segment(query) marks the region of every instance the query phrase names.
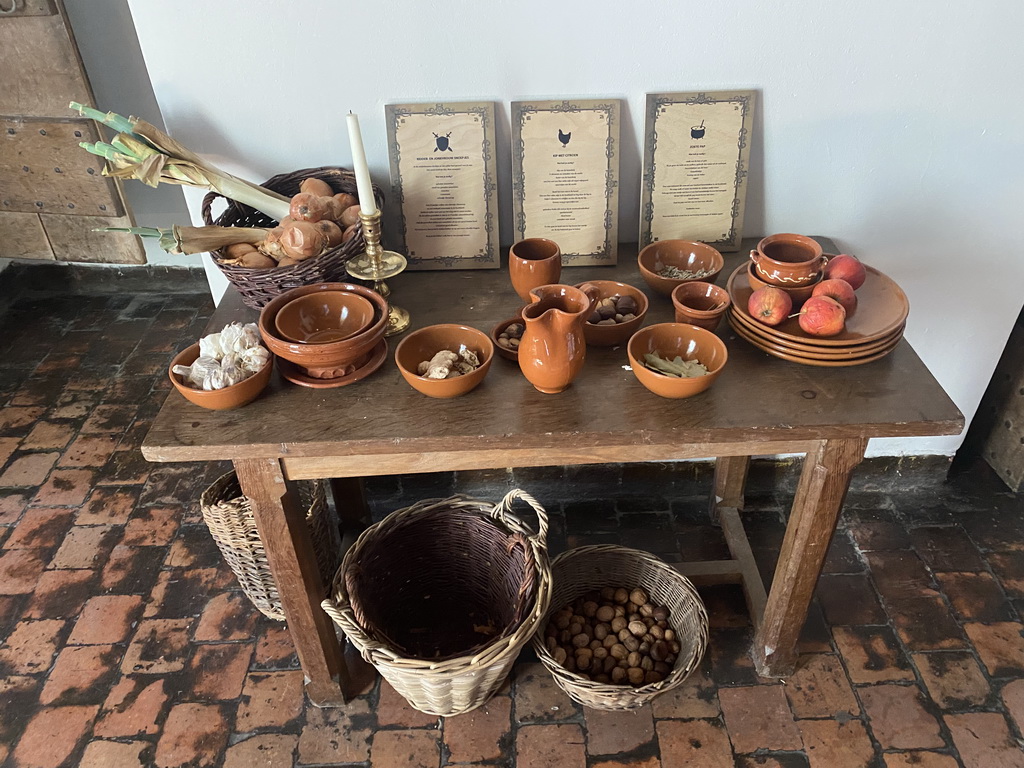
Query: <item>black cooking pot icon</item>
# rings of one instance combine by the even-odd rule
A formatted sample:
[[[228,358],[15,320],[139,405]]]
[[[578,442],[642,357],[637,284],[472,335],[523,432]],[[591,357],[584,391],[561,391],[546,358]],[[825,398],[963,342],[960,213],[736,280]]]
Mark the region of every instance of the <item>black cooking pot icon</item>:
[[[704,121],[702,120],[701,125],[691,127],[691,138],[696,139],[702,139],[705,135]]]

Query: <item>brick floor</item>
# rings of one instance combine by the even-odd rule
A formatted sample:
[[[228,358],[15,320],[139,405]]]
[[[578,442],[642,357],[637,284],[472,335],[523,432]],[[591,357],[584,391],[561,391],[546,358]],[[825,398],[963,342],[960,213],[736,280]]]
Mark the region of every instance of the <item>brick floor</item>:
[[[747,654],[753,629],[736,588],[704,589],[712,626],[708,654],[685,684],[634,713],[586,710],[568,698],[527,650],[501,692],[484,706],[460,717],[439,718],[414,711],[388,684],[375,680],[343,709],[321,710],[305,701],[297,657],[286,627],[259,614],[242,594],[198,515],[197,496],[226,466],[148,464],[137,450],[168,387],[162,369],[169,355],[195,341],[212,309],[204,295],[47,297],[47,321],[37,323],[41,299],[30,294],[8,305],[0,326],[0,766],[202,766],[217,768],[276,766],[563,766],[567,768],[995,768],[1024,766],[1024,503],[983,466],[942,484],[928,468],[869,477],[852,490],[811,610],[796,674],[781,683],[758,678]],[[534,492],[550,510],[553,554],[572,545],[620,541],[691,558],[725,556],[722,534],[702,516],[711,475],[708,465],[647,464],[418,475],[370,480],[375,517],[422,498],[463,490],[497,498],[512,482]],[[779,547],[796,471],[784,462],[755,462],[744,516],[756,555],[769,574]]]

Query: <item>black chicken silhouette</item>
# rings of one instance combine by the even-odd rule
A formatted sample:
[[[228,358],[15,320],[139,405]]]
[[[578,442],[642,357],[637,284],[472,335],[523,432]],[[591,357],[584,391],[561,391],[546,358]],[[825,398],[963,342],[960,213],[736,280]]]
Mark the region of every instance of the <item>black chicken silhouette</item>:
[[[567,133],[563,133],[561,129],[559,129],[558,134],[558,138],[564,147],[569,143],[571,136],[571,132]]]

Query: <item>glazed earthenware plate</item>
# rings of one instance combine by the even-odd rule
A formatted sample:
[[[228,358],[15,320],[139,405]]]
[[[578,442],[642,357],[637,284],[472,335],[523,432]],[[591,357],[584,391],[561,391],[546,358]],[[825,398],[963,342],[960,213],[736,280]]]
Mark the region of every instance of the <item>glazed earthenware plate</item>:
[[[772,334],[772,328],[733,311],[728,314],[750,334],[767,343],[774,344],[797,354],[810,353],[832,357],[840,357],[863,356],[884,347],[894,340],[902,337],[905,326],[901,325],[892,332],[880,339],[862,343],[840,346],[821,346],[811,342],[806,343],[796,342]]]
[[[364,364],[350,373],[339,377],[328,379],[315,378],[306,375],[299,366],[281,357],[277,358],[278,369],[282,376],[289,381],[300,386],[318,389],[337,388],[360,381],[379,369],[387,357],[388,349],[387,341],[383,338],[371,351],[369,358]]]
[[[771,349],[782,353],[814,360],[847,360],[867,357],[883,351],[889,351],[902,337],[902,330],[883,341],[857,347],[805,349],[797,349],[792,346],[781,344],[775,340],[759,335],[748,327],[741,325],[735,316],[730,316],[730,325],[740,337],[763,349]]]
[[[787,318],[779,325],[771,328],[771,335],[781,340],[827,347],[848,345],[883,340],[904,324],[909,313],[909,302],[903,290],[891,279],[871,266],[865,265],[866,277],[864,284],[856,291],[859,306],[846,317],[846,328],[838,335],[825,338],[812,336],[800,328],[796,317]],[[748,282],[748,266],[745,261],[730,276],[727,287],[733,302],[733,310],[752,322],[756,322],[748,311],[749,298],[753,291]]]
[[[739,335],[758,349],[768,354],[784,360],[805,365],[821,367],[846,367],[860,365],[876,361],[888,355],[899,343],[902,336],[895,339],[882,349],[864,356],[846,358],[818,359],[787,351],[777,345],[771,346],[751,336],[744,336],[745,331],[736,322],[734,318],[730,316],[729,321],[731,326]]]

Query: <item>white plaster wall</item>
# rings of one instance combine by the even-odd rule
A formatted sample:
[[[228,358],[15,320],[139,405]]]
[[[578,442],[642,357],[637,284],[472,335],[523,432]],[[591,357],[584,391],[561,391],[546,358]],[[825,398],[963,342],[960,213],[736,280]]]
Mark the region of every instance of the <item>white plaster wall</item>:
[[[163,123],[147,72],[126,0],[65,0],[65,8],[99,109],[123,114],[143,116],[158,127]],[[189,216],[181,189],[164,184],[154,189],[133,180],[124,183],[124,195],[138,226],[165,227],[189,222]],[[147,239],[144,243],[148,263],[181,266],[197,266],[202,263],[199,256],[168,255],[154,241]]]
[[[1024,6],[1014,0],[985,0],[971,5],[940,0],[862,0],[856,3],[819,3],[812,0],[685,2],[495,2],[390,0],[386,2],[284,3],[274,0],[129,0],[157,99],[170,133],[231,171],[255,179],[302,167],[350,162],[343,115],[350,109],[360,114],[371,173],[383,185],[388,177],[383,105],[396,101],[493,100],[499,103],[498,138],[504,242],[510,238],[508,101],[529,97],[614,96],[628,100],[623,123],[621,223],[623,240],[637,231],[644,95],[648,91],[755,88],[761,92],[752,155],[746,234],[792,231],[827,235],[901,283],[913,303],[906,336],[968,418],[973,416],[1021,305],[1024,264],[1016,254],[1017,208],[1024,199],[1024,110],[1019,95],[1024,66],[1018,35],[1024,24]],[[874,440],[870,454],[952,454],[961,437]],[[186,193],[194,219],[201,195]]]

